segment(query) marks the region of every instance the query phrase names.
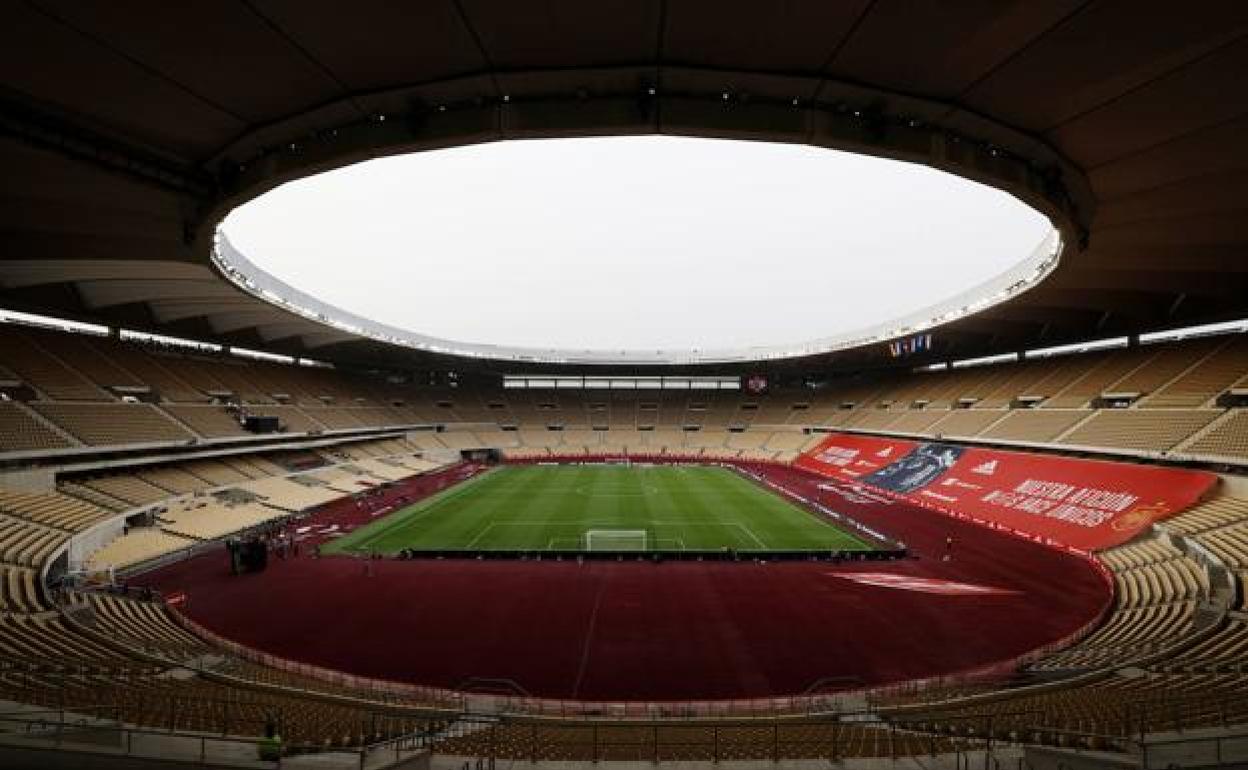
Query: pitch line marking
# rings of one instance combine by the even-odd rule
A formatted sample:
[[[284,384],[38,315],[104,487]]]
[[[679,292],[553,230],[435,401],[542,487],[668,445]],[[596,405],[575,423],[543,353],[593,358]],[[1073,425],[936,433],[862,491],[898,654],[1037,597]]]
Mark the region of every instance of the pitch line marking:
[[[596,630],[596,623],[606,581],[600,578],[598,583],[593,606],[589,618],[577,675],[573,688],[573,698],[577,697],[586,673],[590,656],[593,636]]]
[[[434,497],[419,501],[404,510],[413,510],[409,516],[402,516],[401,520],[387,521],[393,514],[402,512],[396,511],[375,522],[380,527],[374,532],[367,533],[359,542],[344,550],[358,551],[363,550],[370,544],[395,530],[406,527],[410,523],[418,520],[430,514],[447,502],[463,494],[478,481],[482,481],[493,476],[495,471],[491,470],[471,478],[441,493],[435,493]]]
[[[466,544],[465,548],[471,548],[487,533],[495,526],[495,523],[489,523],[473,539]]]
[[[740,522],[733,522],[734,525],[742,529],[760,548],[765,549],[767,548],[766,544],[748,527],[744,524]]]

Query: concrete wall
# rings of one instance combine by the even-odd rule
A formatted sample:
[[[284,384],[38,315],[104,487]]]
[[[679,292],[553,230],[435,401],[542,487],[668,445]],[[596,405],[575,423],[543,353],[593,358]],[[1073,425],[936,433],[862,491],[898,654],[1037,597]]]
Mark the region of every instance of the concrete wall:
[[[1222,481],[1219,494],[1226,496],[1241,497],[1248,497],[1248,476],[1239,476],[1224,474],[1220,474]]]
[[[55,487],[55,474],[53,470],[46,468],[31,468],[0,471],[0,485],[9,489],[33,492],[44,492],[53,491]]]

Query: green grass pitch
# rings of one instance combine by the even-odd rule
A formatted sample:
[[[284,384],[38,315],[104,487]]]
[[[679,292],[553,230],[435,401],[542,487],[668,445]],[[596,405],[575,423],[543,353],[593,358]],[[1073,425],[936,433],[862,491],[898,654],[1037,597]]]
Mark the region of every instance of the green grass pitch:
[[[504,466],[388,515],[322,547],[323,553],[395,553],[402,549],[437,550],[445,549],[585,551],[587,531],[644,531],[646,550],[720,550],[726,547],[741,550],[872,550],[866,542],[726,468],[707,466],[534,466]],[[595,535],[595,549],[609,549],[610,536]],[[639,537],[625,538],[620,547],[640,550]]]

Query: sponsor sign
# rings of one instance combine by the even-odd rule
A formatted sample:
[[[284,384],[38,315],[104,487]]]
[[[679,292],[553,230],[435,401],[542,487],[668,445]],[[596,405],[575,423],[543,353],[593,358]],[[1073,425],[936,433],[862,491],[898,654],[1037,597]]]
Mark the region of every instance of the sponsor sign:
[[[918,445],[914,441],[865,436],[832,434],[825,441],[796,461],[797,465],[819,473],[849,480],[855,480],[872,474],[912,451]]]
[[[862,479],[863,483],[882,489],[899,493],[908,493],[926,486],[937,479],[952,468],[962,454],[964,448],[951,444],[925,443],[917,446],[903,457]]]
[[[1050,456],[934,443],[919,443],[855,435],[833,435],[797,461],[798,466],[829,476],[853,479],[865,486],[891,493],[907,500],[1040,541],[1084,551],[1098,550],[1124,543],[1152,525],[1194,504],[1217,482],[1214,474],[1202,471]],[[877,452],[890,450],[890,460],[879,460]]]

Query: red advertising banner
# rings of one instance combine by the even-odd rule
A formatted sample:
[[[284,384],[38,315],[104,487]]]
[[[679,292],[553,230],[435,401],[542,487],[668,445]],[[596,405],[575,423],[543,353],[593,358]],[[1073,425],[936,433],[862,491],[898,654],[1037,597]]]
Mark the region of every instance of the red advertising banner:
[[[908,454],[918,446],[918,442],[908,440],[850,434],[830,434],[827,439],[795,461],[796,465],[820,474],[853,480],[872,474]]]
[[[1083,551],[1101,550],[1126,542],[1153,524],[1193,505],[1216,483],[1217,477],[1208,472],[987,449],[940,443],[920,443],[853,435],[833,435],[798,460],[798,466],[829,476],[851,479],[923,505],[1034,539]]]

